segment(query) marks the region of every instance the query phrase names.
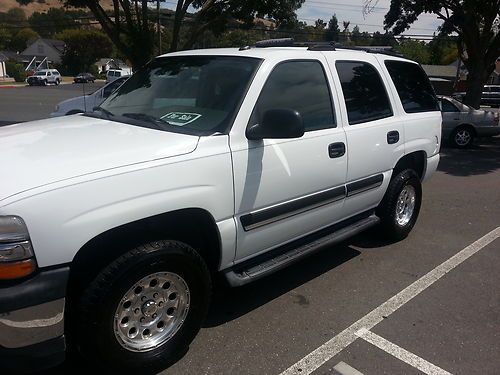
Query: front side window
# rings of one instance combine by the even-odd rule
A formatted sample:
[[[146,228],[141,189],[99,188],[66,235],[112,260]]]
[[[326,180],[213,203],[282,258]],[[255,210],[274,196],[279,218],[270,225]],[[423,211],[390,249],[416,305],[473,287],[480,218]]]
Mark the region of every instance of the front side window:
[[[376,120],[392,116],[393,112],[390,103],[385,86],[377,70],[369,63],[354,61],[336,61],[336,68],[340,79],[347,111],[349,124],[352,125]]]
[[[261,60],[247,57],[191,55],[157,58],[132,76],[103,102],[101,113],[113,120],[162,130],[192,133],[201,135],[227,131],[232,123],[233,117]]]
[[[335,127],[331,98],[329,89],[325,74],[321,64],[317,61],[287,61],[276,66],[268,78],[260,95],[251,117],[250,123],[254,124],[259,122],[266,111],[270,109],[291,109],[300,113],[304,125],[305,131],[309,131]]]
[[[442,112],[458,112],[458,109],[455,107],[456,106],[449,101],[444,99],[441,99],[442,108]]]
[[[385,64],[397,90],[404,109],[406,113],[414,113],[430,111],[439,111],[438,101],[430,82],[427,76],[421,67],[417,64],[408,62],[391,60],[386,60]]]

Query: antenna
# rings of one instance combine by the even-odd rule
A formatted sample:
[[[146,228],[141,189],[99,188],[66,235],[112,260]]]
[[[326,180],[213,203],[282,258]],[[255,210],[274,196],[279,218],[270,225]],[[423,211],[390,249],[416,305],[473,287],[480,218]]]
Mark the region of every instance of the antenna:
[[[87,110],[86,105],[86,101],[85,84],[85,78],[82,83],[83,87],[82,85],[83,95],[84,107],[84,111],[86,114]]]

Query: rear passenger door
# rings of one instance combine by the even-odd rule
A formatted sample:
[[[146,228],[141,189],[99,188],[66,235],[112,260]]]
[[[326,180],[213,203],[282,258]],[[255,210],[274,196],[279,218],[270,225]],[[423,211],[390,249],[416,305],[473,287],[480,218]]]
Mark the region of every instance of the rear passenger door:
[[[342,205],[344,200],[347,159],[345,152],[345,135],[342,127],[337,126],[333,103],[335,99],[330,92],[331,76],[327,75],[326,61],[319,54],[318,59],[296,60],[287,60],[276,63],[266,61],[261,68],[248,98],[256,94],[257,100],[242,107],[249,109],[250,113],[244,115],[246,109],[239,112],[244,117],[241,125],[236,123],[229,135],[234,168],[235,214],[237,229],[237,245],[236,260],[243,260],[301,237],[338,221],[343,217]],[[259,122],[268,109],[293,109],[301,114],[306,134],[299,138],[281,139],[247,140],[244,129]]]
[[[351,216],[373,208],[378,205],[382,198],[389,182],[393,167],[404,154],[404,128],[401,120],[396,114],[394,108],[394,98],[387,87],[387,83],[377,60],[367,53],[366,60],[362,61],[338,58],[329,60],[329,64],[337,79],[341,98],[344,126],[346,134],[348,150],[347,195],[344,207],[345,214]]]

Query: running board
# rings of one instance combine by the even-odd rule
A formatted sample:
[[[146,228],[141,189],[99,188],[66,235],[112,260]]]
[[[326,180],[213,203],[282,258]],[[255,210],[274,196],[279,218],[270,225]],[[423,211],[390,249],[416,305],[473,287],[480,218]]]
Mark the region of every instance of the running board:
[[[241,286],[259,279],[284,268],[307,256],[312,254],[320,250],[325,247],[334,245],[347,239],[379,223],[380,220],[375,214],[369,216],[355,221],[350,220],[347,224],[334,226],[335,229],[329,231],[325,234],[321,231],[322,236],[312,235],[305,237],[313,239],[305,243],[303,239],[298,246],[292,247],[286,245],[282,248],[271,252],[271,255],[265,254],[256,258],[235,266],[225,271],[224,275],[230,286],[234,287]]]

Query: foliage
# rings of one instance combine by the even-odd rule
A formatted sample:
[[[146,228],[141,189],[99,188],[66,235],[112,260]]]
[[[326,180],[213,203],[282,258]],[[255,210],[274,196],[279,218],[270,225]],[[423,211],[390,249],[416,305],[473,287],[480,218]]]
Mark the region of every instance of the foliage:
[[[42,37],[51,38],[56,34],[61,32],[66,29],[78,26],[71,13],[59,8],[51,8],[45,13],[35,12],[30,16],[28,20],[31,27],[34,30]]]
[[[66,45],[62,58],[62,64],[63,70],[68,74],[75,75],[81,72],[92,70],[90,69],[98,59],[110,55],[112,51],[112,46],[108,37],[100,31],[93,30],[66,30],[55,37],[64,41]]]
[[[40,35],[33,30],[29,28],[22,29],[13,36],[9,45],[9,49],[11,50],[20,52],[26,49],[29,41],[38,38]]]
[[[410,39],[408,39],[400,42],[399,46],[395,48],[399,52],[406,58],[416,61],[421,64],[429,64],[431,59],[429,48],[424,42]]]
[[[494,62],[500,53],[500,34],[498,28],[500,17],[500,0],[391,0],[391,5],[384,22],[386,29],[392,29],[395,34],[399,34],[408,28],[422,13],[433,13],[440,19],[444,21],[439,30],[442,35],[458,34],[457,45],[460,56],[468,71],[467,93],[465,99],[465,103],[477,108],[479,107],[482,87],[494,68]],[[366,3],[373,0],[365,0]]]
[[[6,69],[6,73],[11,77],[13,77],[16,82],[24,82],[26,78],[26,73],[24,69],[23,65],[11,60],[10,60],[5,63]]]
[[[338,20],[336,16],[336,14],[334,14],[328,23],[328,26],[326,34],[326,40],[329,41],[339,41],[340,29],[338,24]]]
[[[246,25],[253,24],[255,17],[262,17],[266,16],[274,18],[279,26],[296,20],[295,10],[300,7],[305,0],[255,0],[251,1],[243,0],[177,0],[176,12],[173,21],[170,26],[172,31],[169,50],[186,49],[191,48],[205,31],[209,30],[217,36],[226,30],[228,22],[235,19],[241,21]],[[114,11],[108,14],[97,0],[62,0],[66,5],[89,8],[120,53],[124,54],[134,67],[138,67],[144,64],[154,55],[156,34],[155,29],[155,14],[149,9],[147,0],[113,0]],[[187,20],[187,12],[190,6],[197,11]],[[186,37],[181,46],[181,28],[187,30],[183,33]]]

